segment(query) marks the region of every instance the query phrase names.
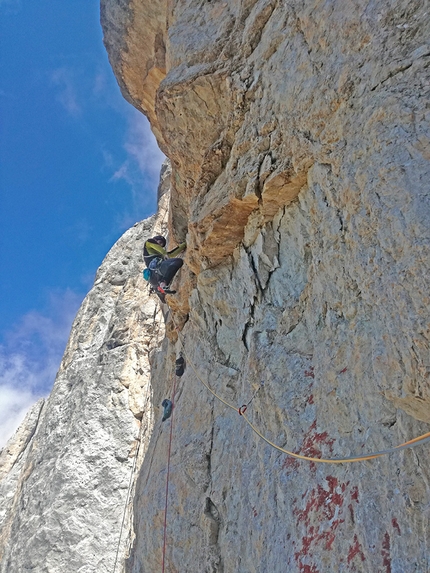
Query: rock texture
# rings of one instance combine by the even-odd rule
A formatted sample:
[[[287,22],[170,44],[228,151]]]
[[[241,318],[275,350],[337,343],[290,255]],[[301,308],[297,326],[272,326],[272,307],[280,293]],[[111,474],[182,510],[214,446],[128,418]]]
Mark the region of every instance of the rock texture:
[[[187,235],[188,247],[181,294],[172,304],[182,331],[187,356],[204,379],[227,400],[239,406],[248,401],[264,379],[265,385],[252,402],[251,417],[269,439],[308,455],[335,456],[382,449],[427,431],[430,422],[429,301],[428,293],[430,200],[429,193],[430,128],[428,111],[430,36],[427,2],[395,0],[388,2],[237,0],[213,1],[187,0],[157,3],[157,29],[164,37],[141,50],[138,41],[155,25],[150,1],[122,3],[127,25],[114,28],[122,43],[116,41],[111,21],[119,3],[102,0],[105,41],[113,67],[125,93],[148,117],[173,166],[171,232],[180,241]],[[326,573],[332,571],[425,572],[429,570],[429,467],[427,446],[371,462],[339,467],[294,462],[264,444],[233,412],[212,398],[189,367],[180,384],[175,417],[167,550],[169,571]],[[138,482],[135,503],[135,544],[126,568],[129,573],[155,572],[161,566],[163,501],[168,431],[153,434]],[[155,46],[164,45],[165,77],[147,91],[145,71],[136,78],[127,72],[128,61],[139,58],[139,70],[153,70]],[[171,360],[164,366],[164,357],[180,350],[173,322],[166,328],[170,342],[154,364],[154,387],[171,375]],[[167,384],[158,391],[160,397],[168,392]]]
[[[158,346],[164,334],[160,305],[149,294],[147,286],[141,275],[143,242],[146,237],[166,230],[168,195],[160,198],[160,209],[157,216],[137,224],[120,239],[107,255],[97,274],[94,286],[84,301],[74,322],[70,338],[50,398],[35,405],[16,434],[2,451],[0,457],[0,572],[5,573],[20,573],[31,570],[40,573],[73,571],[83,573],[113,572],[117,551],[119,556],[118,569],[129,542],[131,512],[126,505],[130,486],[144,456],[152,429],[154,413],[151,401],[152,394],[148,359]],[[123,518],[126,526],[121,529]]]
[[[170,427],[174,423],[167,518],[166,570],[170,573],[327,573],[335,572],[426,573],[430,570],[430,469],[428,444],[375,460],[347,465],[326,465],[293,460],[264,443],[236,412],[211,395],[201,380],[234,407],[249,403],[247,414],[258,429],[276,444],[311,457],[332,457],[382,450],[430,430],[429,293],[430,199],[429,186],[430,130],[428,109],[430,36],[428,1],[211,0],[102,0],[102,23],[109,57],[125,97],[148,116],[161,146],[172,162],[169,232],[176,243],[187,238],[188,247],[177,296],[167,298],[165,339],[154,321],[160,313],[142,290],[137,248],[153,223],[142,223],[130,230],[109,254],[79,314],[53,392],[38,417],[33,413],[6,456],[1,571],[112,571],[139,432],[141,439],[133,497],[133,525],[126,524],[118,565],[125,573],[153,573],[162,569],[164,512]],[[173,419],[162,424],[154,409],[173,392],[174,360],[181,350],[187,358],[186,372],[177,382]]]
[[[331,291],[339,291],[337,306],[350,290],[353,299],[378,309],[378,344],[383,355],[376,375],[393,402],[421,420],[429,421],[428,298],[427,292],[429,229],[428,161],[430,152],[429,127],[426,106],[428,92],[429,22],[423,2],[363,3],[278,2],[256,1],[204,2],[190,1],[165,3],[166,18],[159,30],[167,29],[163,42],[166,47],[167,74],[154,96],[157,124],[173,164],[173,231],[180,239],[188,231],[190,268],[197,274],[224,261],[241,242],[249,249],[262,228],[300,193],[307,205],[315,245],[307,241],[318,277],[328,277]],[[153,27],[151,2],[124,2],[128,20],[120,35],[128,50],[116,43],[109,17],[117,2],[102,1],[106,43],[115,71],[129,93],[143,85],[123,73],[127,58],[140,56],[140,67],[153,64],[152,47],[142,51],[132,40],[143,33],[142,19]],[[320,226],[326,225],[323,246],[317,235]],[[152,118],[142,96],[137,105]]]

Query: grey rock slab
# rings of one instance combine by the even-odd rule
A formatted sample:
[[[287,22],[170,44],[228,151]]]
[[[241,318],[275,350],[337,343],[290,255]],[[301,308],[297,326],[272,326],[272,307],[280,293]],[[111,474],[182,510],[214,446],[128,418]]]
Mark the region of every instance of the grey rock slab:
[[[88,573],[112,572],[116,558],[119,571],[130,537],[130,486],[143,457],[153,424],[152,392],[149,374],[149,357],[156,349],[164,334],[163,319],[160,306],[153,296],[149,296],[148,287],[142,277],[142,249],[145,238],[165,230],[165,209],[166,197],[160,199],[160,214],[133,226],[112,248],[98,270],[94,286],[83,302],[74,322],[68,344],[51,394],[44,404],[39,402],[29,414],[15,436],[2,451],[0,459],[0,490],[2,497],[0,570],[4,573],[16,573],[28,570],[51,573],[69,571]]]

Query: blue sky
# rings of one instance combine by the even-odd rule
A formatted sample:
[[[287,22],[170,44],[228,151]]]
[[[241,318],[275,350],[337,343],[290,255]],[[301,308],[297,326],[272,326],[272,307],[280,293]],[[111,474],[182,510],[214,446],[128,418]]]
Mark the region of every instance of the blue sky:
[[[0,0],[0,379],[0,447],[14,430],[30,404],[50,390],[66,343],[72,320],[83,297],[91,286],[95,272],[109,249],[128,227],[155,212],[158,175],[163,156],[156,145],[146,119],[122,98],[102,43],[98,0]]]

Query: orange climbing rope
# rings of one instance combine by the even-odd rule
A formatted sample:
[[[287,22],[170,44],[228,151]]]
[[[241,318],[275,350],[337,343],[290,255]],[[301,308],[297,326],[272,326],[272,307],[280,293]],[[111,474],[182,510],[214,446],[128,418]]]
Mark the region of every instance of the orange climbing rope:
[[[165,571],[165,561],[167,533],[167,517],[168,503],[169,483],[170,469],[171,449],[173,429],[173,423],[175,403],[175,397],[177,376],[175,374],[174,378],[172,396],[172,413],[170,419],[170,432],[168,454],[167,474],[166,485],[165,503],[164,520],[164,537],[163,542],[162,565],[162,573],[166,572]]]
[[[339,464],[340,463],[344,463],[357,462],[377,458],[399,450],[407,448],[430,441],[430,432],[409,441],[393,447],[373,453],[347,457],[343,458],[333,458],[329,459],[319,458],[314,458],[294,453],[283,448],[275,444],[265,437],[249,420],[243,412],[242,416],[246,422],[255,433],[268,444],[279,451],[285,454],[298,459],[314,462]]]
[[[316,458],[298,454],[285,449],[277,445],[264,436],[251,422],[245,414],[248,405],[236,407],[225,400],[210,388],[210,387],[201,377],[186,353],[185,346],[178,328],[172,315],[172,320],[178,335],[179,340],[188,363],[191,367],[199,381],[207,388],[210,393],[226,406],[235,411],[242,417],[256,435],[257,435],[269,445],[279,451],[291,457],[316,463],[330,463],[335,464],[357,462],[377,458],[392,453],[396,451],[413,447],[430,441],[430,432],[424,434],[399,445],[383,450],[367,454],[360,455],[341,458]]]

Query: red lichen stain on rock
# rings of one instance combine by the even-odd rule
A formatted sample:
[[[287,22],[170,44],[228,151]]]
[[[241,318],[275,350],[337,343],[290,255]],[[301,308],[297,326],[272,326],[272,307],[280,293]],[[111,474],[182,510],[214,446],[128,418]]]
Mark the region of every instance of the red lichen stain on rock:
[[[321,453],[319,445],[328,445],[330,453],[331,454],[333,450],[333,444],[335,440],[328,437],[328,432],[316,432],[316,419],[313,423],[305,435],[301,451],[302,455],[310,457],[321,458]]]
[[[396,518],[392,518],[392,524],[393,528],[397,530],[399,536],[400,534],[401,536],[401,531],[397,520]]]
[[[390,543],[390,537],[388,533],[389,532],[386,532],[383,539],[382,546],[381,554],[383,558],[383,565],[386,569],[385,573],[391,573],[392,569],[391,568]]]
[[[311,405],[314,404],[314,397],[312,393],[308,398],[307,400],[307,404]]]
[[[309,370],[305,370],[304,374],[306,377],[310,377],[314,379],[315,377],[314,371],[314,367],[310,367],[310,369]]]
[[[353,560],[358,554],[361,559],[361,561],[365,561],[365,557],[363,553],[361,545],[358,540],[356,533],[354,536],[354,541],[353,545],[350,546],[347,558],[347,562],[349,566],[350,565],[352,560]]]
[[[312,564],[314,565],[304,565],[303,569],[300,569],[301,573],[319,573],[319,571],[316,566],[316,565]]]
[[[313,571],[313,567],[317,570],[315,564],[303,563],[312,557],[312,551],[319,552],[332,550],[338,527],[345,521],[343,514],[343,508],[349,482],[340,483],[335,476],[325,476],[326,486],[318,485],[309,492],[304,509],[293,508],[293,513],[297,519],[297,526],[304,525],[306,534],[302,537],[300,550],[295,552],[294,556],[300,573],[304,573],[308,571]]]
[[[314,553],[320,557],[322,551],[332,551],[338,528],[348,517],[348,506],[353,524],[354,522],[353,501],[358,502],[358,486],[349,489],[350,481],[341,483],[335,476],[328,475],[324,483],[304,492],[301,502],[294,498],[293,503],[293,513],[296,517],[298,527],[304,531],[296,546],[294,556],[299,573],[319,573],[317,564],[311,562]],[[327,432],[316,432],[317,422],[316,419],[305,434],[300,454],[315,458],[321,458],[321,445],[328,446],[329,452],[328,456],[332,454],[334,439],[330,439]],[[354,545],[350,547],[351,561],[358,553],[363,562],[365,558],[358,540],[354,537]],[[300,462],[290,457],[285,459],[283,465],[285,469],[298,469]],[[311,463],[310,468],[315,470],[316,463]],[[344,504],[346,499],[350,501],[349,505]]]
[[[327,432],[316,432],[316,419],[314,421],[304,436],[302,446],[299,450],[294,452],[305,456],[319,459],[322,457],[321,452],[320,445],[327,445],[329,448],[329,453],[332,455],[334,439],[329,438]],[[297,459],[290,457],[286,457],[282,467],[288,470],[297,470],[300,464]],[[315,472],[315,463],[311,462],[310,467],[311,471]]]
[[[300,464],[298,460],[290,456],[286,456],[286,457],[281,467],[287,470],[296,470],[298,469]]]

